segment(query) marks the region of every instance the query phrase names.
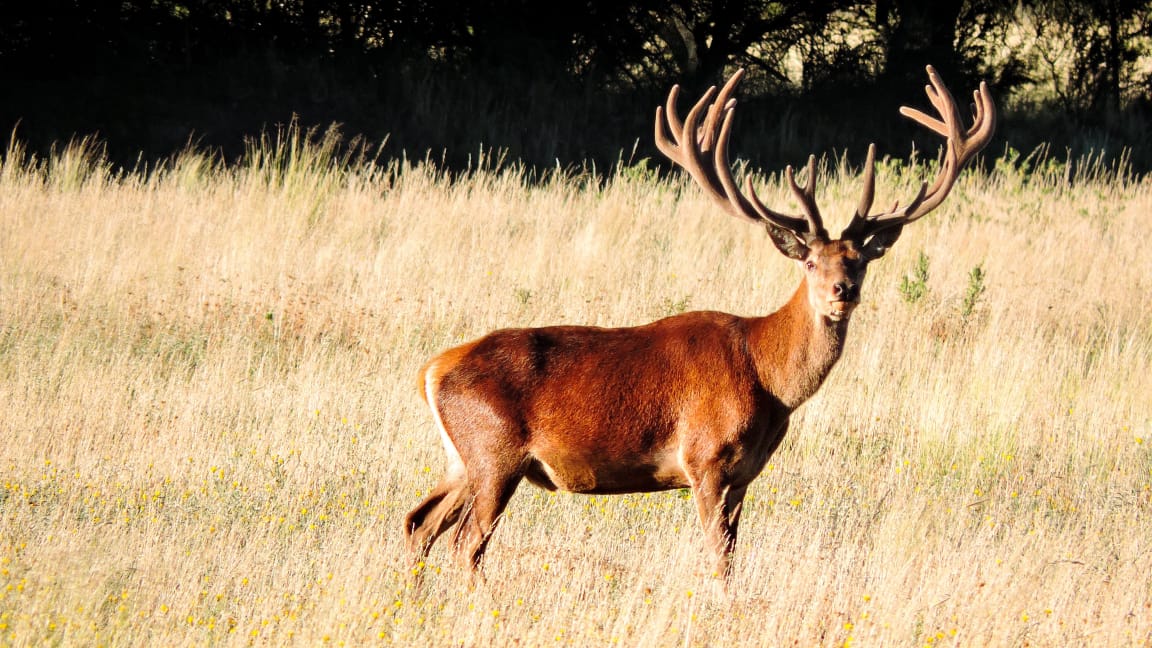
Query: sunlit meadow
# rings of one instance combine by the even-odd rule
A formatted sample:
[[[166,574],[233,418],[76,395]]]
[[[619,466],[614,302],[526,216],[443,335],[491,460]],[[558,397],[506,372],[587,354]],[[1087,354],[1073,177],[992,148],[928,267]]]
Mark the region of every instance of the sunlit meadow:
[[[76,143],[43,160],[10,146],[0,176],[0,645],[448,645],[803,646],[1146,645],[1152,641],[1152,269],[1147,251],[1152,181],[1092,160],[1078,167],[1002,150],[992,172],[966,174],[942,208],[909,228],[887,257],[873,265],[843,358],[821,391],[799,411],[787,439],[749,493],[730,594],[714,593],[700,565],[702,536],[687,492],[590,498],[521,487],[492,542],[485,585],[472,587],[443,544],[435,547],[418,588],[403,548],[401,518],[440,477],[441,447],[415,383],[419,366],[437,351],[500,327],[565,323],[633,325],[692,308],[765,315],[788,298],[800,275],[760,231],[720,213],[682,175],[660,180],[638,164],[601,179],[580,170],[537,174],[478,155],[473,172],[450,177],[421,161],[379,162],[332,136],[290,130],[255,143],[243,162],[227,166],[193,150],[147,171],[116,172],[90,143]],[[837,231],[857,200],[859,159],[825,160],[820,195],[829,224]],[[910,198],[931,167],[885,162],[878,172],[879,201]],[[778,174],[763,177],[763,197],[795,209]]]

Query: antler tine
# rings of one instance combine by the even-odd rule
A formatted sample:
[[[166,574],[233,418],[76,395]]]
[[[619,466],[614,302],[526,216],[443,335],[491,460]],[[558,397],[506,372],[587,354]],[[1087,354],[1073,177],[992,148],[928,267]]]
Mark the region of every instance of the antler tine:
[[[802,190],[796,182],[793,169],[790,165],[786,167],[785,174],[791,189],[800,202],[806,218],[808,233],[813,236],[827,238],[827,233],[824,228],[822,218],[815,200],[816,168],[816,155],[810,155],[807,165],[805,186]]]
[[[684,121],[680,135],[677,139],[683,156],[688,164],[688,171],[695,177],[699,175],[705,178],[707,186],[715,192],[716,188],[714,169],[710,169],[703,164],[704,152],[702,146],[708,138],[700,132],[698,125],[701,111],[707,106],[716,92],[716,88],[712,85],[690,110]]]
[[[800,217],[785,215],[766,206],[758,197],[754,190],[752,176],[748,175],[745,182],[748,193],[748,200],[753,207],[763,220],[785,229],[789,230],[801,237],[807,243],[811,242],[808,221]]]
[[[970,138],[979,144],[976,150],[983,148],[991,139],[995,131],[997,117],[995,105],[988,90],[987,83],[982,81],[978,90],[974,91],[974,100],[975,110],[974,123],[968,133]]]
[[[874,200],[875,178],[875,144],[871,143],[868,148],[867,156],[863,169],[864,174],[863,179],[864,185],[860,201],[858,204],[854,217],[863,217],[867,215],[871,208]]]
[[[683,148],[685,131],[684,126],[675,109],[675,104],[679,96],[679,85],[674,85],[670,91],[667,102],[667,110],[658,106],[656,110],[655,129],[655,141],[657,148],[674,162],[682,166]],[[711,87],[693,108],[694,111],[699,108],[702,103],[706,102],[715,91],[715,87]],[[671,131],[671,140],[667,134],[666,129]]]
[[[683,124],[679,117],[675,108],[679,98],[680,88],[679,84],[674,84],[670,91],[667,100],[667,122],[674,136],[678,139],[682,130]],[[662,130],[663,120],[659,119],[660,109],[658,106],[658,118],[656,121],[657,134],[662,134]],[[660,137],[658,135],[657,142],[659,144]]]
[[[922,217],[940,205],[950,192],[960,173],[976,154],[988,144],[995,130],[996,110],[984,81],[973,94],[975,106],[973,124],[965,129],[955,101],[933,66],[927,66],[930,84],[925,87],[927,96],[939,115],[938,119],[914,108],[900,107],[900,113],[932,131],[946,138],[944,152],[937,178],[930,186],[924,182],[915,198],[901,209],[896,203],[891,210],[871,215],[865,215],[871,204],[871,194],[874,188],[873,153],[870,147],[865,178],[865,197],[849,225],[840,236],[860,240],[887,228],[904,225]]]
[[[742,213],[734,209],[715,172],[703,163],[701,147],[706,144],[710,146],[712,138],[696,127],[700,113],[716,93],[716,87],[710,87],[682,121],[677,113],[675,105],[679,95],[679,86],[673,86],[668,98],[666,111],[659,106],[656,111],[655,130],[655,142],[659,150],[672,161],[685,170],[706,193],[709,197],[735,216],[754,222],[759,222],[755,215]],[[667,136],[666,128],[671,128],[671,139]]]
[[[983,98],[987,95],[978,89],[973,91],[973,102],[972,106],[974,117],[974,122],[967,132],[967,136],[971,137],[975,136],[979,125],[983,123],[983,117],[985,113],[984,102]],[[986,84],[982,82],[980,87],[984,89]]]
[[[739,189],[732,175],[728,157],[728,146],[730,139],[731,125],[733,110],[729,109],[723,122],[714,157],[716,171],[733,208],[744,214],[756,213],[758,221],[765,221],[794,232],[807,241],[810,233],[808,222],[801,218],[780,213],[766,206],[759,198],[754,189],[752,174],[745,175],[746,197]]]
[[[711,152],[716,143],[716,139],[719,132],[717,126],[722,116],[726,120],[736,106],[736,101],[732,96],[736,87],[743,76],[743,70],[741,69],[732,75],[721,89],[715,100],[709,107],[704,123],[697,132],[697,139],[701,151],[705,153]]]
[[[806,242],[817,236],[825,236],[814,200],[814,181],[810,170],[806,199],[799,188],[794,189],[801,198],[808,216],[803,218],[782,214],[765,206],[754,192],[750,175],[746,180],[748,197],[742,193],[733,177],[728,158],[728,147],[736,101],[732,96],[745,71],[739,69],[730,77],[718,94],[714,85],[696,103],[682,122],[677,114],[676,105],[679,94],[679,85],[672,87],[665,107],[656,108],[655,142],[659,150],[672,161],[684,169],[710,197],[732,215],[756,223],[767,223],[790,230]],[[700,117],[706,106],[707,110],[701,124]],[[671,140],[666,129],[671,129]],[[705,162],[706,155],[712,159]]]

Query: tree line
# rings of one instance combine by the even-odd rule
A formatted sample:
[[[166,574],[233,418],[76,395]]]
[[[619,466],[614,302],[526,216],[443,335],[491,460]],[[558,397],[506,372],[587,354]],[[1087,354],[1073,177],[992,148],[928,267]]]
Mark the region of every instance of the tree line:
[[[295,118],[305,124],[341,123],[346,130],[383,142],[393,154],[429,153],[463,165],[485,144],[533,164],[612,163],[624,157],[649,155],[651,109],[674,82],[693,95],[740,65],[750,71],[742,93],[751,107],[742,111],[746,135],[764,162],[876,140],[907,150],[914,131],[894,121],[896,105],[922,101],[925,63],[934,64],[957,94],[988,79],[1012,129],[1006,145],[1025,148],[1044,143],[1081,152],[1108,152],[1152,167],[1152,136],[1147,134],[1152,107],[1152,0],[937,0],[784,0],[638,0],[397,0],[383,3],[348,0],[44,0],[0,5],[0,81],[9,97],[0,103],[0,122],[40,147],[82,133],[97,133],[121,157],[168,154],[191,141],[236,155],[243,139]]]

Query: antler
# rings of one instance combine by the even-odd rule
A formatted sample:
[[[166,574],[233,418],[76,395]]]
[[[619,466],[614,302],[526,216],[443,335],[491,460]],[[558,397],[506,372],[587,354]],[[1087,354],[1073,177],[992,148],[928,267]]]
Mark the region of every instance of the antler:
[[[804,216],[787,215],[766,207],[754,192],[751,175],[746,178],[747,197],[742,193],[732,175],[727,152],[736,101],[732,96],[745,71],[741,68],[732,75],[717,95],[715,86],[711,87],[693,107],[682,122],[675,108],[680,88],[676,84],[670,91],[665,109],[657,107],[655,125],[655,139],[658,149],[672,161],[686,170],[714,201],[734,216],[758,224],[770,224],[790,231],[807,244],[816,239],[827,240],[828,236],[815,201],[815,156],[810,156],[807,167],[805,187],[801,188],[795,181],[793,169],[788,165],[785,173],[791,189],[798,199],[804,211]],[[703,124],[699,124],[702,112],[705,112]]]
[[[906,106],[900,108],[900,113],[946,138],[946,147],[939,174],[931,187],[925,182],[912,201],[902,208],[897,203],[889,210],[868,216],[874,193],[874,168],[875,146],[870,145],[865,166],[863,195],[852,220],[842,233],[840,238],[861,241],[882,230],[907,224],[920,218],[940,205],[951,190],[961,171],[974,156],[988,144],[995,130],[996,110],[985,82],[981,82],[979,89],[974,91],[975,116],[972,126],[964,130],[956,103],[934,68],[930,64],[927,68],[930,84],[925,89],[929,99],[943,120],[937,119],[923,112]]]

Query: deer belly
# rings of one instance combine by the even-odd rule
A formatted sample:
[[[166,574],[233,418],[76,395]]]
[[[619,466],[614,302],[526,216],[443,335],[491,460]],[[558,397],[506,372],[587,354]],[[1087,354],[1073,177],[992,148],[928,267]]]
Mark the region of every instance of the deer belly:
[[[543,488],[585,494],[607,494],[657,491],[685,487],[689,484],[673,452],[656,451],[626,460],[601,456],[584,456],[567,453],[535,453],[524,475],[530,482]]]

